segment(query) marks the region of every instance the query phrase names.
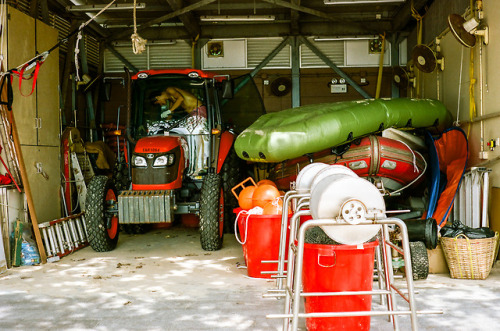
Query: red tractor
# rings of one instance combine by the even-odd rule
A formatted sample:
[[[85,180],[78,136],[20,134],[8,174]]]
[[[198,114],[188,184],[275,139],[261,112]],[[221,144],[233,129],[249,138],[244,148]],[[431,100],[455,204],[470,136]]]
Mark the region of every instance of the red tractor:
[[[250,118],[244,108],[234,107],[234,83],[228,75],[221,75],[194,69],[142,71],[130,77],[128,85],[126,146],[121,169],[121,180],[116,181],[116,177],[95,176],[88,185],[86,203],[86,223],[89,242],[95,251],[108,251],[116,248],[120,227],[139,230],[142,226],[154,223],[171,223],[175,214],[194,214],[199,216],[201,245],[204,250],[217,250],[221,248],[224,230],[224,221],[232,207],[227,205],[230,188],[238,183],[242,175],[239,168],[240,161],[232,149],[235,134],[230,128],[238,128],[238,119],[245,126],[262,114],[263,107],[256,101],[259,111]],[[174,88],[198,103],[195,109],[172,108],[180,104],[173,98],[159,104],[159,95],[169,88]],[[233,109],[224,111],[222,105],[232,104]],[[248,85],[248,78],[240,86]]]

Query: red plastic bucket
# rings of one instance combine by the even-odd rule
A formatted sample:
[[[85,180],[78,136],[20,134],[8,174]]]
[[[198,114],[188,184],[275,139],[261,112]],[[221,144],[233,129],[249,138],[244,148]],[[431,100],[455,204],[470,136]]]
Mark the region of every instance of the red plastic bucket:
[[[303,273],[303,286],[304,292],[332,292],[355,291],[372,291],[375,248],[378,246],[378,241],[363,244],[361,249],[354,245],[332,245],[304,244]],[[305,297],[305,313],[323,312],[371,311],[372,295],[354,295],[352,296],[331,296]],[[356,316],[350,317],[306,318],[306,324],[307,330],[370,330],[370,316]]]
[[[281,230],[281,215],[248,215],[241,213],[238,218],[238,231],[242,245],[243,253],[247,269],[247,273],[249,277],[258,278],[271,278],[271,274],[262,274],[262,271],[271,271],[276,272],[278,268],[279,250]],[[262,263],[262,261],[276,261],[276,263]],[[287,239],[287,247],[288,245],[288,237]]]

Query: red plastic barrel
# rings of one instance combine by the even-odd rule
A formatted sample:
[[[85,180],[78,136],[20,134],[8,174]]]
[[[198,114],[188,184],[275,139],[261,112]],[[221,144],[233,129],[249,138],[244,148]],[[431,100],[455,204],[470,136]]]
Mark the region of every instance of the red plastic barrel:
[[[243,243],[243,253],[247,269],[247,273],[249,277],[258,278],[271,278],[271,274],[262,274],[261,271],[277,271],[278,266],[280,238],[281,232],[281,215],[248,215],[241,213],[238,219],[238,230],[240,238]],[[276,261],[276,263],[263,263],[260,261]],[[287,247],[288,245],[288,237],[287,239]]]
[[[305,244],[304,248],[303,269],[303,286],[304,292],[332,292],[355,291],[372,291],[375,247],[378,246],[378,241],[363,244],[360,249],[355,245],[335,245]],[[354,296],[345,296],[305,297],[305,313],[323,312],[371,311],[372,295],[356,295]],[[307,318],[306,323],[307,330],[311,331],[316,330],[370,330],[370,316],[356,316],[349,317]]]

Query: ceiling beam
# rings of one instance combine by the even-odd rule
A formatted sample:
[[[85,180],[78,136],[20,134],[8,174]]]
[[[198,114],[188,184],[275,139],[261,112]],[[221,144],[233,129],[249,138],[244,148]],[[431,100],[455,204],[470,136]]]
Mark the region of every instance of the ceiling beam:
[[[217,0],[202,0],[183,8],[149,21],[137,27],[137,32],[142,31],[156,24],[159,24],[165,21],[186,13],[216,1]],[[114,40],[119,39],[132,34],[134,29],[129,29],[108,38],[110,40]]]
[[[222,38],[242,38],[275,37],[285,37],[290,35],[290,25],[288,21],[281,23],[240,24],[216,24],[202,25],[202,33],[199,38],[211,39]],[[329,22],[302,22],[300,27],[302,36],[317,36],[326,37],[330,36],[361,35],[371,35],[376,34],[373,29],[370,33],[356,26],[348,24],[341,24]],[[142,32],[141,36],[149,40],[182,39],[190,39],[185,29],[179,26],[173,26],[166,28],[151,28]],[[389,22],[383,22],[372,23],[376,27],[375,31],[389,31],[391,26]]]
[[[180,15],[179,14],[179,18],[190,35],[192,39],[195,39],[201,32],[200,26],[198,22],[192,13],[193,12],[188,12]],[[182,9],[183,5],[183,0],[166,0],[168,4],[169,4],[173,11],[177,11]]]
[[[291,9],[309,14],[315,16],[335,22],[347,23],[351,25],[355,25],[359,27],[364,30],[364,33],[369,33],[382,32],[384,31],[373,31],[373,27],[370,27],[363,24],[342,18],[338,17],[333,17],[323,12],[313,9],[298,5],[293,2],[287,2],[283,0],[260,0],[262,1]]]
[[[426,5],[434,0],[415,0],[413,1],[406,1],[399,11],[394,17],[393,24],[393,31],[398,32],[396,31],[401,31],[405,30],[412,21],[416,22],[413,18],[411,9],[412,5],[418,11],[422,9]]]
[[[109,37],[109,32],[100,25],[94,21],[92,21],[88,26],[87,24],[86,29],[89,29],[95,32],[98,36],[102,38],[106,38]],[[76,19],[81,19],[82,21],[86,21],[90,19],[90,17],[84,13],[80,13],[80,15],[69,17],[60,13],[56,13],[62,17],[71,21],[75,20]],[[72,5],[71,1],[67,0],[55,0],[55,1],[60,7],[61,5],[63,9],[70,5]]]

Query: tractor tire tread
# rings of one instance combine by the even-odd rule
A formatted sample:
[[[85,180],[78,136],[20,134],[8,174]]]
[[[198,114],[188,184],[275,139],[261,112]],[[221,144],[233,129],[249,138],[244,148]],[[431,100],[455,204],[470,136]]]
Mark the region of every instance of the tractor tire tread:
[[[237,155],[233,147],[229,153],[225,161],[221,170],[222,181],[224,196],[225,212],[224,233],[234,233],[234,218],[233,209],[238,208],[238,201],[234,195],[232,194],[231,189],[243,180],[242,171],[242,161]]]
[[[112,182],[107,176],[96,176],[91,179],[87,189],[85,218],[89,244],[96,252],[104,252],[113,250],[116,247],[118,238],[118,232],[115,238],[111,239],[108,234],[105,222],[105,217],[104,213],[105,205],[105,199],[106,191],[110,188],[114,189]]]
[[[410,242],[410,253],[412,266],[413,280],[422,280],[427,279],[429,272],[429,261],[426,247],[424,242],[418,241]]]
[[[219,250],[222,246],[222,237],[220,236],[219,221],[219,204],[221,184],[221,177],[217,174],[211,173],[206,176],[201,187],[200,216],[200,238],[202,249],[209,251],[214,251]]]

